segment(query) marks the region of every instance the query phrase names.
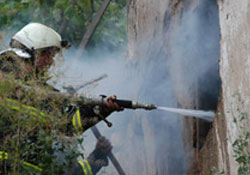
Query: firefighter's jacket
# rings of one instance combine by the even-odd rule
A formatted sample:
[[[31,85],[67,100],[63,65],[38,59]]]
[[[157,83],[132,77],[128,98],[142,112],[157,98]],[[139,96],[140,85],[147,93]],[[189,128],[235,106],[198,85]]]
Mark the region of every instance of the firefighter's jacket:
[[[54,151],[52,145],[56,143],[51,138],[55,135],[59,135],[62,133],[71,136],[74,131],[77,130],[83,131],[87,129],[83,122],[82,117],[94,115],[93,110],[89,107],[81,107],[81,110],[77,107],[71,104],[70,100],[61,96],[54,96],[41,94],[37,93],[37,87],[46,91],[53,91],[54,89],[46,84],[46,79],[43,77],[39,78],[36,71],[30,72],[25,72],[25,70],[22,66],[33,64],[30,54],[18,49],[10,49],[0,53],[0,70],[5,74],[0,74],[0,131],[0,170],[2,174],[14,169],[16,173],[38,174],[51,174],[50,170],[57,169],[54,167]],[[68,167],[65,163],[66,168],[70,174],[80,174],[89,175],[93,174],[92,171],[91,166],[86,159],[78,161],[75,158]],[[15,82],[20,82],[25,85],[24,87]],[[66,172],[57,167],[62,174]],[[35,87],[30,89],[24,88],[25,86],[30,87]],[[19,61],[23,59],[26,61]],[[46,145],[49,147],[42,147]],[[12,163],[16,165],[13,167]]]

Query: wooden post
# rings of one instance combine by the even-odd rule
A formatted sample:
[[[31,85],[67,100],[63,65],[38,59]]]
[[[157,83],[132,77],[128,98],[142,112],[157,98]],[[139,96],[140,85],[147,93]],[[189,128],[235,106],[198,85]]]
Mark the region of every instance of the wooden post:
[[[111,0],[104,0],[104,1],[101,6],[96,15],[89,26],[88,27],[86,32],[82,39],[81,43],[80,44],[77,52],[77,56],[82,56],[80,55],[84,52],[83,51],[87,45],[91,38],[100,21]]]

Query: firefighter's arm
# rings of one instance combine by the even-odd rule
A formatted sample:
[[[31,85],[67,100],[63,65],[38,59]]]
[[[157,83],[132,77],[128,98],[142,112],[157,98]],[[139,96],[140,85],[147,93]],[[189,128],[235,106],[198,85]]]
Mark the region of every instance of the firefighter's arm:
[[[94,151],[90,154],[88,158],[83,160],[79,160],[78,163],[73,166],[73,171],[71,171],[71,174],[76,175],[95,175],[99,172],[102,167],[108,166],[108,160],[107,156],[110,152],[112,148],[111,143],[104,137],[100,137],[98,140]]]
[[[95,149],[89,156],[87,159],[91,167],[93,174],[95,174],[103,167],[108,166],[108,159],[107,157],[110,152],[111,152],[112,148],[112,146],[110,142],[104,137],[100,137],[97,142]]]
[[[96,124],[100,121],[103,120],[107,123],[109,123],[106,119],[111,113],[115,111],[119,111],[123,110],[123,107],[121,107],[117,104],[113,102],[110,100],[109,102],[104,105],[100,106],[99,105],[93,106],[88,106],[84,105],[77,107],[73,115],[72,116],[72,124],[73,126],[76,130],[85,131]],[[114,94],[113,96],[107,97],[109,99],[116,99],[116,97]]]

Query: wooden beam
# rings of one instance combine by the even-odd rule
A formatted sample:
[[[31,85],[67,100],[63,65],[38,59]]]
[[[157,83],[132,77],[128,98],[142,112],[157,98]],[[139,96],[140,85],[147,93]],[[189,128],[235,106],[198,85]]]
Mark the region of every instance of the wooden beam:
[[[111,0],[104,0],[104,1],[101,6],[96,15],[89,26],[88,26],[87,30],[82,39],[77,52],[77,56],[80,56],[83,52],[88,43],[93,35],[93,34],[97,27],[100,21]]]

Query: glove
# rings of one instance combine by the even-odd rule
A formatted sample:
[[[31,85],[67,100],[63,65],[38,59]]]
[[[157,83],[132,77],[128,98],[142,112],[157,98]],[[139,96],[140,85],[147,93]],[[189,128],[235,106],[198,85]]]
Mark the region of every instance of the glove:
[[[115,100],[116,99],[116,95],[114,95],[107,97],[103,96],[103,98],[107,98],[107,103],[103,106],[98,107],[100,108],[99,111],[100,111],[99,113],[106,118],[108,116],[113,112],[115,111],[119,112],[124,110],[124,108],[120,106],[116,103],[111,100]]]
[[[108,101],[108,104],[107,102],[106,107],[111,111],[109,112],[118,111],[118,112],[124,110],[124,108],[120,106],[116,103],[115,103],[111,101],[116,99],[116,95],[111,95],[113,96],[107,97]]]
[[[93,174],[95,174],[104,166],[108,166],[108,160],[107,156],[110,152],[112,148],[112,146],[110,142],[104,137],[100,137],[97,142],[95,149],[89,156],[87,159],[89,163],[91,166]]]
[[[116,103],[111,100],[117,99],[116,98],[116,96],[114,94],[113,96],[107,97],[108,101],[107,103],[101,106],[98,105],[94,107],[90,106],[79,106],[80,110],[81,119],[81,123],[84,130],[86,130],[96,124],[100,121],[103,120],[106,122],[107,122],[106,118],[113,112],[116,111],[120,111],[124,109],[125,108],[121,107]],[[104,96],[103,98],[105,98]]]

